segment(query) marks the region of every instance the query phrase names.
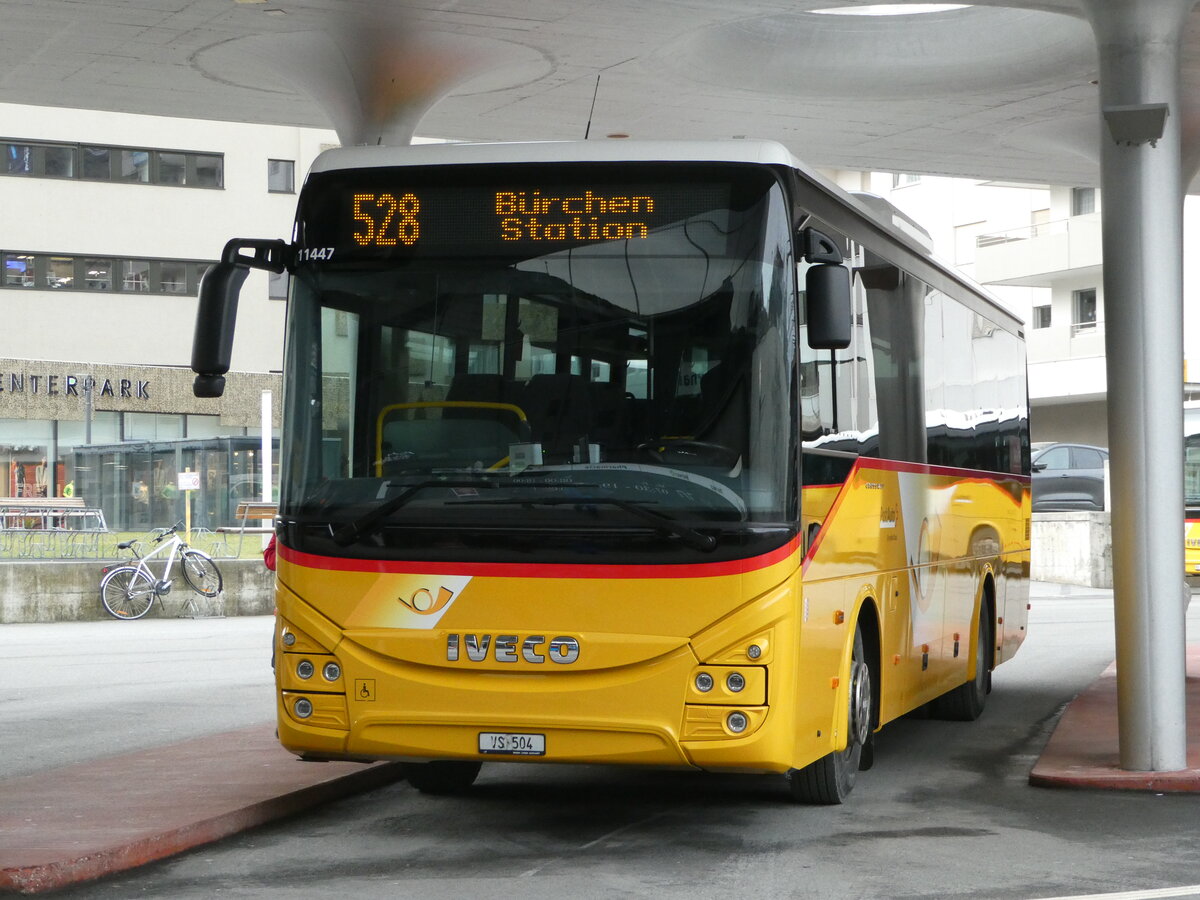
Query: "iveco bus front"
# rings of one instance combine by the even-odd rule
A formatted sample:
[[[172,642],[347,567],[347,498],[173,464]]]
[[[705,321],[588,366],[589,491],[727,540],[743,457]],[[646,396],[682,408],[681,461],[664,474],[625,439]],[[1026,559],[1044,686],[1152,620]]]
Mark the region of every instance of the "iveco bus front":
[[[885,598],[880,559],[850,552],[826,561],[819,584],[805,591],[800,563],[819,543],[807,533],[803,441],[824,465],[872,452],[805,432],[805,396],[843,406],[833,351],[849,346],[863,323],[851,307],[848,229],[829,230],[838,210],[862,211],[808,175],[777,145],[739,142],[725,145],[492,145],[338,150],[319,158],[300,195],[294,245],[233,241],[203,290],[195,361],[199,391],[211,390],[228,368],[228,335],[238,286],[248,265],[287,266],[292,274],[286,344],[276,650],[280,739],[305,759],[401,759],[416,787],[437,792],[470,785],[482,761],[599,762],[787,773],[797,798],[840,803],[869,752],[872,731],[904,701],[880,703],[893,683],[915,702],[922,693],[883,664],[899,596],[907,610],[908,586]],[[985,547],[992,563],[972,564],[969,606],[961,662],[942,666],[924,694],[980,689],[994,661],[995,579],[1011,571],[1020,540]],[[1009,475],[978,491],[978,510],[1020,529],[1022,486]],[[904,477],[891,473],[873,478],[882,498],[901,507]],[[814,484],[821,523],[836,520],[827,479]],[[843,492],[867,493],[843,466]],[[879,532],[879,522],[847,521],[841,527]]]

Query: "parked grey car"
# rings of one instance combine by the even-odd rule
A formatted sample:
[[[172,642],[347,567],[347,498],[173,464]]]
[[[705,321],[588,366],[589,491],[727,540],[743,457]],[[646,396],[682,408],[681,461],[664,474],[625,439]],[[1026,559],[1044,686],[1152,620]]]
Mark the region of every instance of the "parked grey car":
[[[1032,508],[1033,512],[1081,510],[1099,511],[1104,509],[1105,488],[1104,484],[1105,462],[1108,458],[1108,449],[1096,446],[1070,443],[1034,444],[1032,456]]]

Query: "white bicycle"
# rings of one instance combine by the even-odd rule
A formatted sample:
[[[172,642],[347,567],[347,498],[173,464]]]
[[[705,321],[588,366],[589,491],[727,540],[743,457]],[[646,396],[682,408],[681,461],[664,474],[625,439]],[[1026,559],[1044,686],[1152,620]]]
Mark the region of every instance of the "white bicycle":
[[[101,599],[107,612],[117,619],[137,619],[147,614],[157,597],[162,608],[162,597],[170,591],[173,583],[172,570],[178,560],[185,581],[192,590],[206,598],[213,598],[219,595],[223,587],[222,575],[212,558],[203,552],[190,547],[177,533],[183,523],[179,522],[169,529],[160,529],[152,543],[161,545],[144,556],[139,552],[140,540],[123,541],[116,546],[121,550],[130,550],[135,562],[104,568],[100,586]],[[157,577],[149,562],[165,553],[166,558],[161,577]]]

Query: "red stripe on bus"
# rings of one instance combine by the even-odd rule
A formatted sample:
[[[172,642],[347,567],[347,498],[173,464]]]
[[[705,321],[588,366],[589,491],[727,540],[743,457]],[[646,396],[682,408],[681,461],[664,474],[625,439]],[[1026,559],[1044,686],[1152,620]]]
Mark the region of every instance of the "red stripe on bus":
[[[560,578],[614,578],[637,579],[662,578],[703,578],[741,574],[766,568],[781,562],[799,550],[799,538],[795,538],[778,549],[755,557],[712,563],[680,564],[601,565],[597,564],[483,563],[371,560],[331,557],[305,553],[280,545],[278,553],[287,562],[313,569],[384,574],[410,574],[463,575],[477,577]]]

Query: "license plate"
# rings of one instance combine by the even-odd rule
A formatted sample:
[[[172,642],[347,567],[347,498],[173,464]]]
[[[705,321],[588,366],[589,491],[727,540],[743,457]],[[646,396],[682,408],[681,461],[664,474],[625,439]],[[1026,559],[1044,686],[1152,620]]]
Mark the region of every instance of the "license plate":
[[[484,754],[523,755],[538,756],[545,754],[545,736],[541,734],[497,733],[479,733],[479,752]]]

